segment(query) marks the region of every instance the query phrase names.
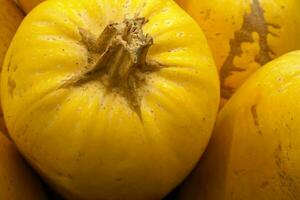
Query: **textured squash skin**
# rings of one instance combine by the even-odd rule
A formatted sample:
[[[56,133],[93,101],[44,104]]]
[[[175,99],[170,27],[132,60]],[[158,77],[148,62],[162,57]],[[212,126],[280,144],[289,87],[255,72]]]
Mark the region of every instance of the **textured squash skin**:
[[[5,54],[16,31],[23,18],[23,14],[22,13],[11,0],[0,0],[0,30],[0,71],[2,68],[2,64],[4,60]],[[7,131],[6,129],[2,111],[1,106],[0,108],[0,131],[4,133],[8,132]]]
[[[222,109],[217,119],[216,126],[207,150],[200,161],[196,169],[192,174],[184,185],[178,199],[185,200],[237,200],[241,199],[246,200],[263,200],[267,199],[278,200],[289,200],[300,199],[300,136],[300,106],[299,102],[300,96],[299,90],[300,80],[300,51],[296,51],[285,55],[269,63],[259,70],[245,82],[232,98]]]
[[[187,12],[196,19],[203,30],[207,38],[219,70],[221,87],[221,96],[224,103],[246,79],[254,72],[263,65],[275,58],[283,54],[291,51],[300,49],[300,15],[299,17],[300,4],[300,0],[234,0],[176,0]]]
[[[18,200],[22,199],[27,200],[45,200],[46,198],[39,181],[32,173],[32,172],[24,162],[15,148],[9,140],[0,132],[0,164],[1,162],[0,169],[0,199],[11,200]]]
[[[40,3],[44,1],[45,0],[17,0],[18,3],[21,7],[25,13],[28,13],[35,7]]]
[[[51,0],[41,4],[26,17],[19,29],[9,49],[5,62],[1,89],[5,118],[12,138],[20,150],[35,168],[59,191],[68,199],[100,199],[145,200],[160,199],[185,178],[197,162],[208,142],[216,116],[219,102],[219,85],[217,71],[205,37],[196,22],[190,17],[175,3],[169,0],[135,0],[129,1],[121,0]],[[68,87],[64,84],[84,70],[89,61],[88,51],[80,34],[80,29],[85,29],[98,36],[108,23],[124,21],[124,16],[131,18],[137,15],[150,20],[143,26],[144,32],[152,35],[154,43],[147,54],[147,61],[160,64],[161,69],[145,75],[144,85],[138,89],[140,96],[140,111],[138,115],[128,104],[128,100],[112,90],[107,90],[102,83],[96,80]]]

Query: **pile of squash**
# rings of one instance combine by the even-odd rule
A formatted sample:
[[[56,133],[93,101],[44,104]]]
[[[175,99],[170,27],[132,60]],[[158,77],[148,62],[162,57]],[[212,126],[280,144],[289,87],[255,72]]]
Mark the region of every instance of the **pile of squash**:
[[[83,200],[300,200],[300,113],[300,10],[300,0],[294,0],[45,0],[0,0],[0,63],[1,68],[0,151],[0,200],[53,200],[60,199]]]

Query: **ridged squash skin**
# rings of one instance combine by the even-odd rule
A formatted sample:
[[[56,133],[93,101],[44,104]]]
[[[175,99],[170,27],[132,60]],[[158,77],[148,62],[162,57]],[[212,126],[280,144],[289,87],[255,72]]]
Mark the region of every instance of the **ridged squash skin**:
[[[0,132],[0,164],[1,162],[0,169],[0,199],[11,200],[21,200],[19,199],[28,200],[46,200],[46,197],[40,184],[41,184],[35,175],[33,175],[31,170],[25,163],[17,151],[14,145]]]
[[[207,150],[203,156],[195,170],[184,185],[181,191],[178,199],[183,200],[260,200],[272,199],[273,200],[291,200],[300,199],[300,136],[300,106],[299,102],[300,96],[300,51],[297,51],[284,55],[267,64],[251,76],[228,102],[221,111],[217,119],[216,126],[210,143]]]
[[[32,9],[45,0],[17,0],[18,4],[20,5],[22,9],[25,13],[29,13]]]
[[[279,56],[291,51],[300,49],[300,15],[299,17],[300,4],[300,0],[204,0],[176,0],[190,15],[194,17],[202,28],[207,38],[215,59],[220,74],[221,92],[223,105],[249,76],[259,68],[268,62]]]
[[[26,17],[19,29],[10,47],[5,61],[1,89],[5,118],[12,138],[20,150],[30,162],[43,176],[50,183],[68,199],[151,200],[160,199],[184,179],[197,162],[208,142],[215,120],[219,102],[219,86],[217,70],[204,35],[195,21],[189,16],[172,0],[83,0],[79,1],[69,0],[51,0],[41,4]],[[138,37],[145,39],[151,44],[146,56],[146,64],[127,67],[124,63],[129,58],[125,55],[119,60],[119,54],[112,56],[103,66],[101,59],[95,62],[94,57],[99,58],[98,49],[93,45],[96,41],[93,36],[100,36],[100,45],[105,45],[112,40],[101,40],[102,35],[111,37],[115,34],[105,34],[106,27],[124,28],[124,17],[136,20],[125,22],[137,26],[142,20],[144,37],[137,33]],[[134,41],[136,36],[130,35],[117,44],[130,46],[130,38]],[[111,53],[115,52],[113,48],[103,51],[104,58]],[[122,49],[122,53],[126,52],[133,47]],[[128,32],[137,30],[140,28],[131,28]],[[121,39],[117,36],[113,41]],[[137,56],[146,55],[142,53]]]
[[[23,18],[23,14],[22,13],[11,0],[0,0],[0,52],[0,72],[2,68],[2,66],[6,52],[15,33],[17,29]],[[2,109],[0,106],[0,131],[4,133],[7,133],[4,120],[3,115]]]

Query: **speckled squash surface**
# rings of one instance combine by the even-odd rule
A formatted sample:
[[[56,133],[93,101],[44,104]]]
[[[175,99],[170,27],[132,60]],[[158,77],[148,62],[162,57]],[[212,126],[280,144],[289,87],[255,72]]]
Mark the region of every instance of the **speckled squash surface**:
[[[189,14],[195,18],[203,29],[207,38],[219,70],[221,87],[221,92],[223,103],[233,94],[250,75],[266,63],[283,54],[291,51],[300,49],[300,15],[299,17],[300,4],[300,0],[203,0],[176,0]]]
[[[13,41],[6,57],[2,79],[2,97],[5,116],[11,137],[21,151],[30,162],[51,185],[69,199],[152,200],[160,199],[184,179],[199,159],[209,140],[215,120],[219,102],[219,85],[217,71],[205,37],[196,22],[171,0],[50,0],[42,3],[26,16]]]
[[[285,55],[267,64],[251,76],[221,110],[217,120],[215,129],[210,143],[206,152],[203,156],[197,167],[184,185],[181,191],[178,199],[183,200],[264,200],[268,199],[277,200],[293,200],[300,199],[300,136],[300,106],[299,102],[300,96],[300,51],[296,51]]]

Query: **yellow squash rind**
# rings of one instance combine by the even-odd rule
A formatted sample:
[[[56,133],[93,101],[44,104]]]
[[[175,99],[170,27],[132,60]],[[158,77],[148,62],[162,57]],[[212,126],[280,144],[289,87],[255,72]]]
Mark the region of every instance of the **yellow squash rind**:
[[[85,0],[78,1],[70,0],[51,0],[41,4],[25,18],[9,49],[4,65],[1,88],[4,112],[8,128],[15,143],[24,155],[46,180],[66,197],[72,199],[149,200],[160,199],[184,179],[198,160],[207,145],[215,119],[219,102],[219,83],[215,66],[205,38],[196,22],[171,0]],[[91,76],[82,76],[84,70],[88,69],[94,55],[85,41],[84,37],[99,36],[107,25],[113,23],[120,23],[125,19],[131,19],[139,17],[145,18],[149,21],[143,26],[143,31],[154,39],[147,55],[147,62],[158,66],[157,71],[143,72],[142,86],[137,89],[139,104],[139,113],[128,102],[128,97],[118,90],[108,88],[96,77],[92,80],[84,78]],[[73,81],[83,79],[77,84]]]
[[[217,66],[219,70],[221,87],[222,104],[224,104],[251,74],[268,62],[288,52],[300,49],[300,17],[299,13],[300,7],[300,0],[294,0],[221,0],[176,0],[190,15],[194,17],[203,29],[213,53]]]
[[[251,76],[228,102],[221,111],[218,117],[213,135],[206,152],[203,156],[197,167],[184,185],[181,191],[178,199],[183,200],[236,200],[240,199],[247,200],[263,200],[267,199],[278,200],[291,200],[300,199],[300,136],[300,106],[299,102],[300,96],[299,90],[300,82],[300,51],[296,51],[282,56],[267,64]]]

